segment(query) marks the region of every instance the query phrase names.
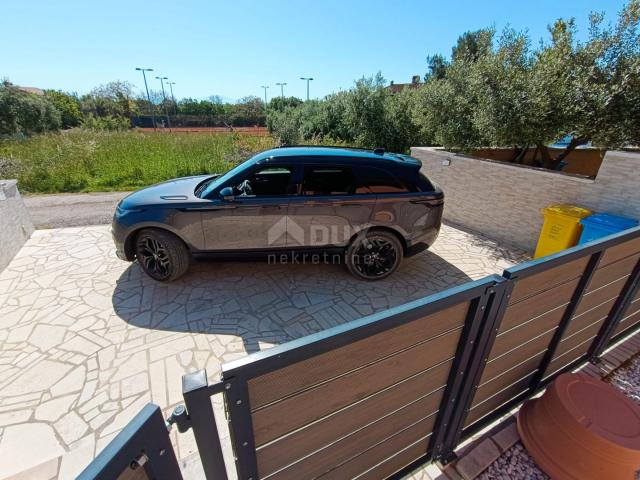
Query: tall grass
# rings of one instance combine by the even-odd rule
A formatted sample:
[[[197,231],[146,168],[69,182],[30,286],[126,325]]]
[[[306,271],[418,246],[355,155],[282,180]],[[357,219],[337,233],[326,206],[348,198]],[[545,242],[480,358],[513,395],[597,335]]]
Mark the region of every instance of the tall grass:
[[[65,192],[122,190],[135,189],[175,177],[218,172],[223,172],[256,152],[273,147],[272,137],[257,137],[238,134],[211,135],[205,134],[179,134],[128,132],[104,132],[76,129],[60,133],[39,135],[24,139],[12,140],[0,140],[0,178],[18,178],[20,191],[46,193]]]

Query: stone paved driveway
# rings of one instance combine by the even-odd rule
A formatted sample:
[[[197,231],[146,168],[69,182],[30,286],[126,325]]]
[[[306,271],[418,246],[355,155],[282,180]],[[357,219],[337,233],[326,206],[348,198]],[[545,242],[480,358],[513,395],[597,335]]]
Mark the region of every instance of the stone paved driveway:
[[[186,276],[170,285],[156,283],[143,275],[137,265],[119,261],[114,255],[108,226],[38,230],[0,277],[0,479],[35,466],[28,476],[73,478],[120,430],[146,402],[152,401],[168,412],[181,401],[181,375],[205,367],[211,380],[217,378],[221,363],[270,346],[324,329],[493,273],[525,258],[524,253],[504,248],[487,239],[446,226],[433,249],[405,261],[399,271],[384,281],[371,283],[356,281],[339,265],[271,265],[265,262],[204,262],[195,264]],[[172,434],[180,459],[192,458],[195,448],[192,436]]]

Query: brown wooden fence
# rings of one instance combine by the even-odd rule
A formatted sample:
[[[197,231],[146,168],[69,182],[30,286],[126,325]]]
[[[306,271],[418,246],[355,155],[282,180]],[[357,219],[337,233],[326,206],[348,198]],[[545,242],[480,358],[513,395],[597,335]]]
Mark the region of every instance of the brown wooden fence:
[[[608,346],[640,326],[640,227],[583,246],[507,269],[502,276],[495,275],[273,348],[224,365],[221,382],[209,385],[203,370],[183,378],[186,410],[177,422],[182,430],[193,428],[207,478],[227,478],[210,396],[223,393],[230,427],[238,477],[243,480],[320,478],[325,479],[374,479],[391,477],[429,460],[449,461],[457,444],[544,387],[552,379],[586,361],[596,359]]]

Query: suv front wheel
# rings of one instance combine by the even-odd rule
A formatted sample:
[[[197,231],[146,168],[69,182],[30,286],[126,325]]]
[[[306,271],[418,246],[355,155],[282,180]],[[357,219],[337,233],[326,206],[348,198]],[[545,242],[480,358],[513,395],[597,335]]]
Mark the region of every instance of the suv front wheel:
[[[143,229],[137,237],[135,247],[137,260],[143,270],[152,278],[159,281],[171,281],[176,279],[183,275],[188,269],[190,260],[190,255],[184,243],[176,236],[168,232],[157,229]]]
[[[369,232],[359,234],[351,243],[346,252],[346,266],[350,273],[357,278],[368,280],[378,280],[387,277],[397,269],[401,262],[403,254],[403,249],[401,244],[397,237],[391,233],[384,231],[367,231]]]

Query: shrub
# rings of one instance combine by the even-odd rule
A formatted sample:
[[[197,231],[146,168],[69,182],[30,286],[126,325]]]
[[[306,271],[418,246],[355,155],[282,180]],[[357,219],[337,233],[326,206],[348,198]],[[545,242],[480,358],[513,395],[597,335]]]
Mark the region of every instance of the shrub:
[[[84,118],[82,122],[82,127],[89,130],[108,131],[124,131],[130,128],[130,120],[127,118],[108,115],[101,117],[94,116],[93,114],[89,113]]]
[[[280,144],[293,144],[312,140],[319,143],[336,142],[364,148],[382,147],[392,151],[406,152],[412,144],[432,141],[414,120],[419,117],[412,115],[415,101],[415,91],[407,90],[394,94],[385,87],[385,81],[379,73],[375,77],[359,79],[352,89],[327,96],[324,100],[307,101],[298,105],[287,106],[282,109],[271,109],[268,114],[267,127]]]
[[[0,84],[0,135],[6,136],[25,135],[58,130],[61,125],[61,117],[60,113],[49,99],[43,96],[25,92],[11,85],[7,80]]]
[[[52,90],[45,90],[45,96],[57,109],[61,115],[62,128],[70,128],[79,126],[82,121],[82,114],[80,108],[80,102],[77,96],[60,91]]]

